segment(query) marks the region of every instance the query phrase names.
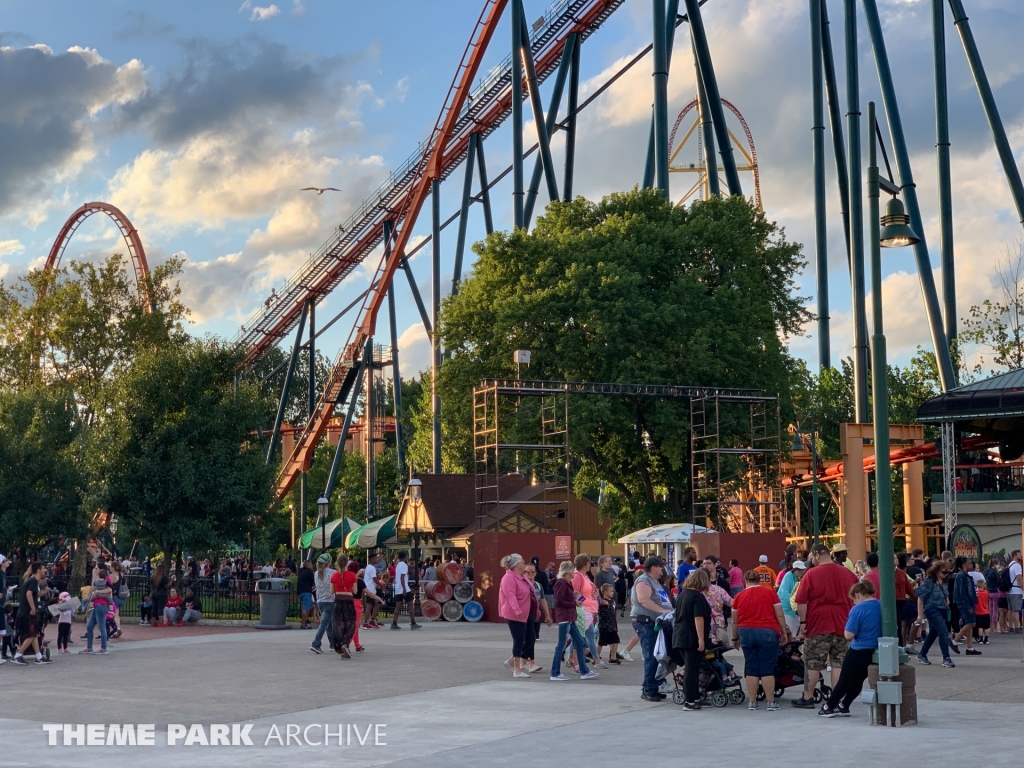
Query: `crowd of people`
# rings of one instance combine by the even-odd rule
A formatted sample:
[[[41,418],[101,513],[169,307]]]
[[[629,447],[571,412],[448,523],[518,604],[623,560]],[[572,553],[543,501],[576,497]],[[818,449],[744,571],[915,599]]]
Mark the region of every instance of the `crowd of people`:
[[[818,543],[803,553],[791,544],[776,571],[762,554],[757,565],[744,572],[736,559],[726,564],[713,555],[698,561],[696,549],[687,547],[674,574],[660,557],[631,557],[628,564],[605,555],[595,562],[586,554],[542,570],[536,557],[528,563],[520,554],[509,554],[501,564],[506,569],[499,586],[499,613],[512,635],[512,652],[505,664],[517,680],[547,670],[550,681],[567,682],[566,666],[583,681],[598,677],[596,669],[634,659],[628,652],[639,644],[643,661],[642,700],[664,702],[669,684],[667,668],[679,667],[684,711],[701,709],[700,670],[708,658],[726,689],[740,684],[734,669],[721,655],[729,646],[742,652],[749,711],[756,711],[763,696],[767,711],[777,711],[776,676],[780,657],[800,658],[804,690],[791,704],[799,709],[816,709],[821,717],[849,717],[851,704],[860,694],[882,631],[881,580],[877,553],[868,553],[864,561],[851,562],[843,543],[830,547]],[[935,559],[916,549],[895,555],[894,570],[898,643],[922,664],[931,665],[929,654],[937,640],[945,669],[956,667],[950,654],[979,655],[992,633],[1020,633],[1024,588],[1024,562],[1020,551],[1011,552],[1009,563],[991,558],[984,570],[970,558],[944,552]],[[535,658],[541,623],[559,628],[550,666],[539,664]],[[635,635],[620,653],[617,619],[627,607]]]

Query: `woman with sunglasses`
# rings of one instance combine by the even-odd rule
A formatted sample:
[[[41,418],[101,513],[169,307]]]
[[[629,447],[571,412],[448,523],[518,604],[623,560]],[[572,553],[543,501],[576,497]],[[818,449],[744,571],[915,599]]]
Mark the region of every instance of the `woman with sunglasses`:
[[[937,637],[943,657],[942,667],[953,668],[955,665],[950,657],[946,623],[948,604],[948,595],[946,583],[949,573],[948,564],[940,559],[930,567],[926,579],[915,591],[918,602],[918,619],[927,618],[929,629],[927,637],[917,658],[923,665],[931,664],[926,656]]]

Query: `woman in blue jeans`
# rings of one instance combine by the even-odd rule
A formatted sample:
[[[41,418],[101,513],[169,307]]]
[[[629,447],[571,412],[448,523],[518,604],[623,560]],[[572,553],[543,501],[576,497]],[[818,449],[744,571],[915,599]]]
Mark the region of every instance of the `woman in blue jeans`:
[[[598,673],[589,670],[586,664],[584,649],[585,641],[576,624],[576,615],[577,595],[573,589],[572,580],[575,569],[571,561],[564,561],[560,567],[553,586],[554,596],[554,614],[559,630],[558,639],[555,646],[550,679],[554,681],[567,681],[569,678],[561,673],[561,663],[567,638],[571,637],[578,662],[581,679],[592,679],[597,677]]]
[[[735,617],[732,635],[733,647],[743,650],[747,693],[749,699],[748,710],[758,710],[757,691],[759,682],[764,691],[768,711],[778,711],[779,707],[774,696],[775,680],[774,671],[779,652],[780,642],[788,640],[788,631],[779,597],[772,587],[760,584],[760,574],[752,569],[744,574],[745,589],[732,600]]]
[[[931,664],[927,657],[927,653],[937,638],[943,657],[942,667],[951,668],[955,666],[949,655],[949,649],[946,626],[948,600],[946,582],[949,573],[946,562],[939,560],[930,567],[926,579],[915,591],[918,602],[918,621],[926,617],[929,627],[929,632],[920,652],[917,657],[920,662],[925,665]]]

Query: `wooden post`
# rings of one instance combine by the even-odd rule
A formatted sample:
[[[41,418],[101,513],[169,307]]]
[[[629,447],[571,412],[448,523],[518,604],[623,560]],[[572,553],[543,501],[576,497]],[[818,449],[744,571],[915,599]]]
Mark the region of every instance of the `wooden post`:
[[[903,465],[903,494],[905,517],[908,532],[907,539],[907,546],[908,550],[919,547],[927,551],[927,533],[924,526],[925,514],[923,496],[923,485],[924,465],[921,460]]]
[[[840,441],[844,471],[842,503],[842,526],[849,559],[855,562],[866,557],[866,532],[864,508],[866,498],[865,487],[865,476],[862,470],[864,455],[863,439],[858,428],[864,425],[842,423],[840,427]]]

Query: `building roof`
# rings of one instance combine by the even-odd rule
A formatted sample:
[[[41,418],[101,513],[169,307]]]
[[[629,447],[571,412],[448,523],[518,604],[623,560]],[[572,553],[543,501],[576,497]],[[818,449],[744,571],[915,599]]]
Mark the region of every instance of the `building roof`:
[[[1024,369],[1018,369],[954,389],[930,399],[921,405],[917,414],[917,420],[922,423],[959,422],[964,426],[986,431],[1016,431],[1021,426],[1019,422],[1024,416]]]
[[[693,533],[716,532],[712,529],[688,523],[669,523],[649,527],[631,533],[618,539],[619,544],[650,544],[673,543],[685,544],[690,542]]]
[[[452,538],[461,538],[469,536],[481,530],[486,530],[492,526],[514,515],[522,513],[523,506],[527,506],[554,485],[548,484],[526,485],[503,499],[501,505],[493,506],[480,518],[476,518],[462,530],[455,534]],[[550,528],[547,524],[531,515],[526,515],[540,526]],[[597,507],[590,500],[583,498],[578,498],[578,500]],[[559,492],[564,494],[564,486],[561,486]]]
[[[460,530],[477,522],[477,509],[476,474],[420,474],[423,512],[434,530]],[[499,480],[503,497],[511,498],[525,486],[524,476],[517,474],[509,474]],[[404,513],[407,499],[403,499],[402,508]],[[400,527],[405,528],[404,522]]]

